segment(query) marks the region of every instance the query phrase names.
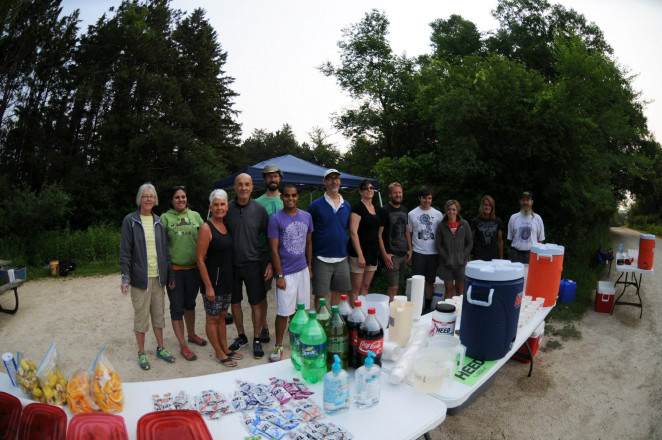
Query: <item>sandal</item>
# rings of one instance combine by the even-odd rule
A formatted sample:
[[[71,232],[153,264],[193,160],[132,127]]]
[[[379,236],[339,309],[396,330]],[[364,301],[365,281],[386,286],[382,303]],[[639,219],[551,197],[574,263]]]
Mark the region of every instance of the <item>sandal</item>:
[[[231,351],[228,353],[225,354],[230,358],[234,360],[241,360],[243,359],[243,355],[235,351]]]
[[[207,343],[208,342],[196,334],[195,333],[192,337],[188,338],[188,342],[193,343],[199,346],[205,346]]]
[[[237,366],[237,362],[233,359],[229,357],[228,357],[224,359],[216,359],[217,362],[225,366],[226,367],[232,368]]]
[[[180,352],[183,357],[188,361],[192,361],[197,359],[197,356],[187,347],[184,348],[180,350]]]

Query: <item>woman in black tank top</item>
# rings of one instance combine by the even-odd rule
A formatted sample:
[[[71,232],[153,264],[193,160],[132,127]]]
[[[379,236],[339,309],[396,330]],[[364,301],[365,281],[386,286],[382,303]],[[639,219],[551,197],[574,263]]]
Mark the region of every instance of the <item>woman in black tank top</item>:
[[[227,344],[225,316],[229,307],[232,293],[233,277],[232,257],[233,249],[233,241],[223,221],[228,209],[227,193],[222,190],[214,190],[210,196],[210,210],[213,216],[201,226],[196,244],[196,257],[204,289],[203,301],[206,314],[206,333],[210,343],[215,351],[215,357],[217,361],[227,367],[235,367],[237,363],[243,356],[229,349]]]

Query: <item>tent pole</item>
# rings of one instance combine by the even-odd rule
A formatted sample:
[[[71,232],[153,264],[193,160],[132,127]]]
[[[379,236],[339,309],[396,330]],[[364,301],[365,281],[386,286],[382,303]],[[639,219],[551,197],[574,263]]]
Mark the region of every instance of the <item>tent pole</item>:
[[[378,195],[380,204],[380,207],[383,207],[382,196],[381,198],[381,193],[382,192],[378,191]]]

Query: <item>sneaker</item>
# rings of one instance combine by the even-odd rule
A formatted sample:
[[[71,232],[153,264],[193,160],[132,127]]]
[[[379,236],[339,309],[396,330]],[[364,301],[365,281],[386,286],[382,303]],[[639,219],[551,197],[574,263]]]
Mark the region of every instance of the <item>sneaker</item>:
[[[233,315],[231,313],[227,313],[225,317],[225,321],[226,325],[231,325],[234,321]]]
[[[138,353],[138,359],[139,365],[142,370],[148,370],[150,369],[150,365],[148,361],[145,353]]]
[[[248,339],[245,335],[241,335],[237,337],[236,337],[233,343],[229,346],[229,350],[233,351],[237,351],[244,346],[248,344]]]
[[[277,345],[274,348],[273,352],[270,354],[269,359],[270,362],[277,362],[283,359],[282,358],[283,349],[281,346]]]
[[[263,357],[264,356],[264,352],[262,348],[262,344],[260,340],[256,339],[255,339],[253,343],[253,352],[254,358],[258,359]]]
[[[173,363],[175,362],[175,358],[171,355],[167,349],[163,348],[157,348],[156,353],[157,357],[169,363]]]
[[[259,340],[263,343],[268,343],[270,340],[270,336],[268,328],[262,328],[260,334]]]

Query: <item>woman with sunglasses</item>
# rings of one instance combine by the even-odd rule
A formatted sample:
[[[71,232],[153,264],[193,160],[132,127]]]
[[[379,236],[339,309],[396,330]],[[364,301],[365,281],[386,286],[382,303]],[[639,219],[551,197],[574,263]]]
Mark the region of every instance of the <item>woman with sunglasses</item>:
[[[379,251],[379,241],[378,236],[380,221],[378,212],[372,203],[374,192],[373,183],[368,179],[363,179],[359,185],[361,200],[352,206],[349,224],[350,239],[347,245],[349,258],[351,289],[351,303],[359,298],[357,296],[367,294],[377,266]]]
[[[157,345],[156,356],[168,363],[174,363],[175,359],[164,346],[163,335],[164,321],[164,287],[167,283],[170,289],[175,287],[174,275],[167,246],[168,240],[160,217],[152,212],[153,207],[158,205],[158,198],[154,186],[150,183],[145,183],[140,187],[136,196],[137,211],[129,214],[123,220],[121,232],[120,258],[122,283],[121,292],[125,295],[130,292],[134,313],[134,331],[138,347],[138,365],[144,370],[149,370],[150,366],[145,351],[145,335],[149,328],[150,318]]]
[[[199,229],[204,222],[199,214],[188,207],[186,186],[176,186],[172,188],[171,209],[162,215],[162,219],[168,238],[168,247],[175,278],[175,287],[167,290],[170,302],[170,312],[173,329],[179,343],[181,356],[190,361],[197,359],[196,355],[188,348],[187,341],[203,347],[207,342],[195,333],[195,315],[196,299],[200,286],[200,276],[196,262],[196,242]],[[184,326],[186,327],[187,340],[184,336]]]
[[[479,215],[472,220],[471,224],[471,228],[475,244],[475,250],[473,256],[473,260],[479,260],[490,261],[494,259],[503,259],[503,223],[501,219],[496,216],[495,201],[491,196],[486,195],[482,197],[479,207]]]

